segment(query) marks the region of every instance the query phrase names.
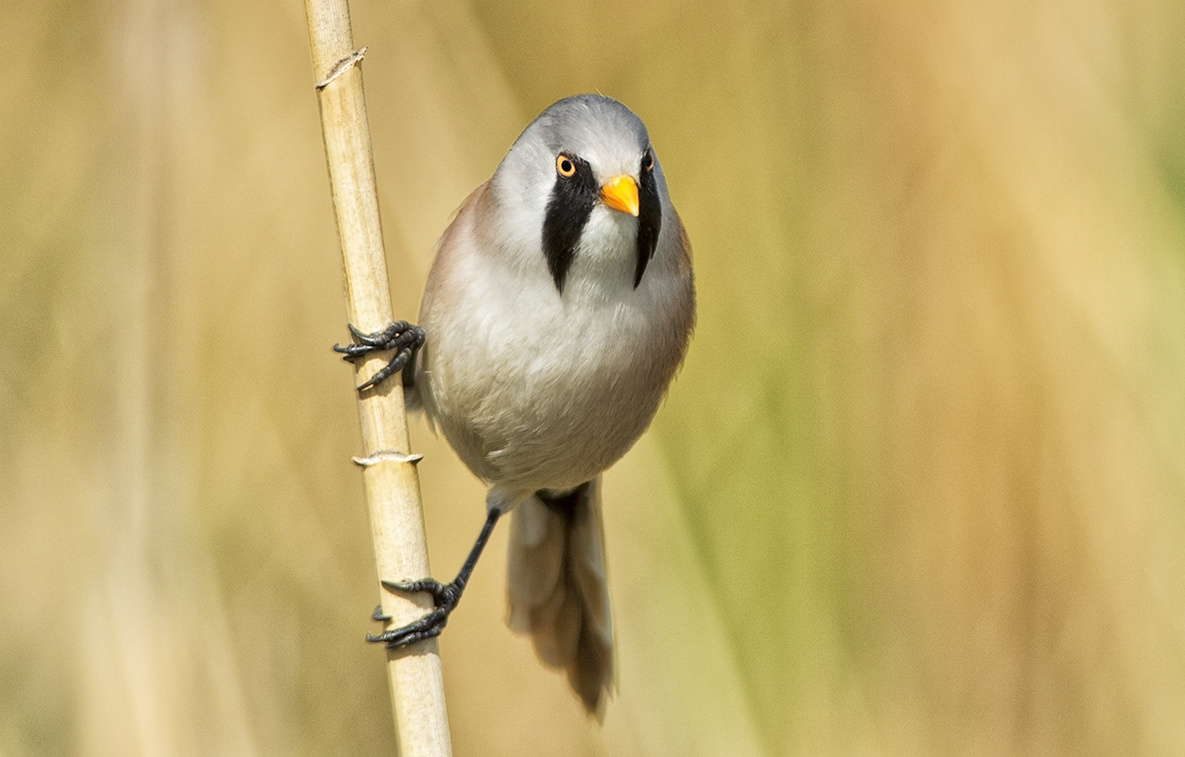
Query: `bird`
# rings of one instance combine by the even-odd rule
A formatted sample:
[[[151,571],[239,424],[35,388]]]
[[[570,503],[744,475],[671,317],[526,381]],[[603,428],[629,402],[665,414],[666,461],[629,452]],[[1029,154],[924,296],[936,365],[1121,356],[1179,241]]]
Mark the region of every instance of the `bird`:
[[[509,627],[530,636],[540,661],[563,672],[588,713],[599,718],[614,684],[614,636],[607,583],[601,496],[602,474],[628,451],[649,426],[686,355],[697,315],[690,242],[672,202],[658,157],[642,120],[621,102],[595,93],[563,98],[541,112],[520,134],[489,179],[469,195],[440,239],[425,287],[417,326],[403,320],[370,335],[349,325],[352,343],[336,348],[349,362],[378,350],[396,350],[389,363],[358,389],[366,392],[400,372],[409,410],[421,410],[472,472],[488,485],[485,523],[457,577],[447,584],[431,578],[382,582],[389,591],[432,593],[435,608],[417,621],[366,638],[396,648],[439,635],[455,607],[498,518],[511,512],[508,564]]]

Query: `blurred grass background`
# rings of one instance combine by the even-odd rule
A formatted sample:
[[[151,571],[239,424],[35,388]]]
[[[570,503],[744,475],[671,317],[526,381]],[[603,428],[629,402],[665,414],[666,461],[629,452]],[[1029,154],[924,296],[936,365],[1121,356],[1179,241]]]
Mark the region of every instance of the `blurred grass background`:
[[[593,89],[623,100],[646,120],[696,251],[701,318],[690,356],[651,434],[607,477],[606,514],[619,647],[619,690],[601,729],[587,722],[565,684],[504,627],[504,532],[499,533],[441,643],[457,755],[1185,755],[1185,70],[1185,6],[1175,0],[1049,0],[1033,4],[862,0],[782,3],[354,1],[355,40],[368,46],[366,84],[397,313],[414,317],[434,242],[461,199],[490,174],[520,129],[555,98]],[[383,656],[361,642],[377,595],[359,475],[348,459],[360,449],[349,371],[328,349],[346,337],[338,262],[301,4],[275,1],[42,0],[5,7],[0,46],[0,392],[0,755],[392,754]],[[435,574],[452,575],[481,523],[482,489],[421,422],[415,426]]]

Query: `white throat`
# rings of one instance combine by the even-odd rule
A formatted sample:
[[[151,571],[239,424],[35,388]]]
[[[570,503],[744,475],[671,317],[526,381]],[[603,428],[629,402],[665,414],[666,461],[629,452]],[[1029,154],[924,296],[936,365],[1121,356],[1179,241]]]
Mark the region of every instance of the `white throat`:
[[[584,230],[565,284],[565,299],[591,300],[616,301],[633,289],[636,266],[638,222],[636,218],[598,203],[594,206]]]

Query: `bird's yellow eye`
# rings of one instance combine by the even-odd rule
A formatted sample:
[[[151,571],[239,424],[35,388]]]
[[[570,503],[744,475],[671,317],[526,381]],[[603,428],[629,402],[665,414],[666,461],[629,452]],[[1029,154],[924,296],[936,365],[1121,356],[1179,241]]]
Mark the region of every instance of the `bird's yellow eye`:
[[[643,155],[641,164],[644,171],[648,171],[653,170],[654,162],[652,151],[648,148]]]
[[[556,168],[559,175],[565,178],[570,178],[576,173],[576,165],[572,159],[565,155],[561,154],[556,158]]]

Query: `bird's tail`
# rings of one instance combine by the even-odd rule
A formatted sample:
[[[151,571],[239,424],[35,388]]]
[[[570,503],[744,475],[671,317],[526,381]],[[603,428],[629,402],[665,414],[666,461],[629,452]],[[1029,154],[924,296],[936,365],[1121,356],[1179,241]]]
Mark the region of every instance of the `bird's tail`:
[[[611,692],[613,676],[613,633],[606,577],[600,497],[600,476],[564,493],[541,490],[513,510],[509,543],[508,582],[510,612],[508,623],[514,631],[531,635],[537,655],[544,663],[566,671],[571,686],[580,697],[590,715],[600,717],[605,697]]]

